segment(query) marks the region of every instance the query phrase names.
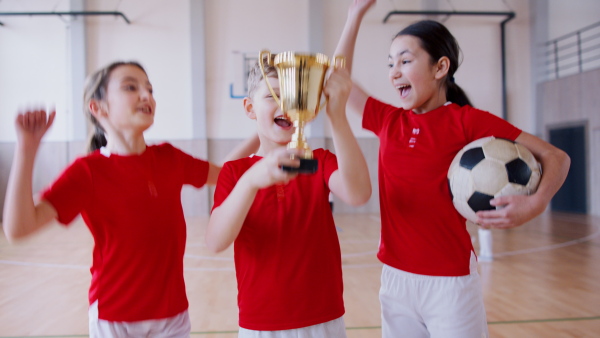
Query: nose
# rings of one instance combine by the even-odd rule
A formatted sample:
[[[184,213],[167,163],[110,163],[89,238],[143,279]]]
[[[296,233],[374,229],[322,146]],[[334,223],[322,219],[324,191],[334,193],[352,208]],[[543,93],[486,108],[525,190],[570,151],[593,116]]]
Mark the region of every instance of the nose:
[[[145,88],[142,88],[140,92],[140,95],[143,100],[149,100],[153,97],[152,93],[149,89]]]
[[[400,70],[396,65],[392,65],[392,67],[391,68],[390,66],[389,75],[391,79],[395,79],[401,77],[402,74]]]

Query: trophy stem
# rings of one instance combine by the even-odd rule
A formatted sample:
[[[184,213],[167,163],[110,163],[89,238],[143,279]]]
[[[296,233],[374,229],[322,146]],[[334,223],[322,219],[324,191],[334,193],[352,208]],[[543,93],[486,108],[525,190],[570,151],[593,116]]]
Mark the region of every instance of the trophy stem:
[[[305,122],[300,120],[295,120],[297,121],[293,121],[295,129],[295,131],[292,137],[291,141],[288,145],[288,148],[293,149],[299,149],[305,151],[301,157],[305,159],[312,159],[313,155],[311,150],[306,141],[306,136],[305,138],[304,130]]]

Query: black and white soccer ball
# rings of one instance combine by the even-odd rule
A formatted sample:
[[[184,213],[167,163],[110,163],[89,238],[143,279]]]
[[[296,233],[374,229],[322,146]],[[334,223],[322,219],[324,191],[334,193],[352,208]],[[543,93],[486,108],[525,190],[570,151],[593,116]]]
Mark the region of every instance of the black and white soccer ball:
[[[482,210],[493,210],[497,208],[490,205],[489,201],[496,197],[511,195],[528,195],[536,192],[541,176],[541,167],[531,152],[522,145],[506,139],[491,137],[486,137],[474,141],[465,146],[455,157],[450,166],[448,173],[448,179],[454,206],[461,215],[472,222],[476,222],[475,212]]]

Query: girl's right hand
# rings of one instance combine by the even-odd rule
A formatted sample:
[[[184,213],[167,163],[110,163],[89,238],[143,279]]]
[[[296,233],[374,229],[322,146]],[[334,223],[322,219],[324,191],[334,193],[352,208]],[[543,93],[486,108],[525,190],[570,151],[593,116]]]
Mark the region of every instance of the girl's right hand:
[[[349,9],[349,16],[354,15],[364,15],[370,7],[372,7],[376,2],[376,0],[354,0]]]
[[[53,123],[56,112],[54,109],[48,116],[46,110],[41,109],[39,110],[29,110],[18,114],[15,121],[15,125],[19,142],[24,145],[31,145],[36,146],[40,143],[42,138]]]
[[[302,152],[287,149],[283,147],[273,150],[269,155],[268,155],[253,165],[244,175],[248,183],[253,187],[257,189],[265,188],[279,183],[286,184],[297,176],[299,174],[282,170],[282,166],[298,167],[300,165],[300,161],[296,158],[292,159],[290,155],[300,155]]]

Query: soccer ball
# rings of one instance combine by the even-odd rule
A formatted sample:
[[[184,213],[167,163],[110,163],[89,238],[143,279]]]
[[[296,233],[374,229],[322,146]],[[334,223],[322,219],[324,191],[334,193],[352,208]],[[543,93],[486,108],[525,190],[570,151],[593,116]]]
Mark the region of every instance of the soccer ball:
[[[448,180],[455,208],[464,217],[474,223],[477,218],[474,213],[481,210],[494,210],[496,207],[490,205],[489,201],[496,197],[508,195],[528,195],[536,192],[541,176],[541,167],[531,152],[525,147],[515,142],[500,138],[486,137],[474,141],[465,146],[454,158],[448,172]]]

